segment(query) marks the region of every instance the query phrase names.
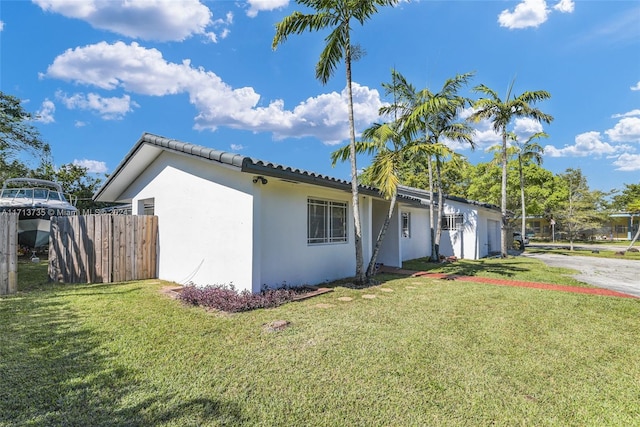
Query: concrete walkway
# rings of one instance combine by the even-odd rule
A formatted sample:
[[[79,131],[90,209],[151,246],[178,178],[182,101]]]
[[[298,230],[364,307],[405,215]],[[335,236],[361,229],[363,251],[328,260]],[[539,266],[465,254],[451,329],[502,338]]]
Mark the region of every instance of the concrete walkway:
[[[547,265],[553,267],[560,267],[574,270],[577,272],[570,276],[576,279],[587,284],[640,297],[640,261],[621,258],[602,258],[571,255],[571,256],[566,255],[539,253],[530,253],[524,252],[523,256],[539,259]]]

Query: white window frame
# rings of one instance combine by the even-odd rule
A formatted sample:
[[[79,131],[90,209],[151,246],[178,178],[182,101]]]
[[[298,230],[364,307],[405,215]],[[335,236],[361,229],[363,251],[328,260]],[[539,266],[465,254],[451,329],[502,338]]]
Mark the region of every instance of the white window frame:
[[[441,226],[443,231],[449,231],[458,230],[462,229],[464,222],[464,215],[461,213],[455,213],[451,214],[446,214],[442,216],[442,222]]]
[[[142,199],[138,201],[138,215],[155,215],[155,198],[149,198],[145,199]]]
[[[411,216],[410,212],[401,212],[401,221],[402,237],[406,238],[410,238],[411,236]]]
[[[307,245],[337,244],[343,244],[348,242],[348,202],[330,200],[308,197],[307,202]]]

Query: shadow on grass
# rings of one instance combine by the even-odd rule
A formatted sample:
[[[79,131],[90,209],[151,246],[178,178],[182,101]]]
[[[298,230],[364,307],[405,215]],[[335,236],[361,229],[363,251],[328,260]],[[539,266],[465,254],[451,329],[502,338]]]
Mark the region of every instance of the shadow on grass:
[[[16,297],[3,298],[0,302],[0,323],[2,327],[0,338],[0,426],[48,425],[107,426],[145,426],[165,423],[202,425],[211,424],[242,424],[245,420],[240,407],[234,402],[202,397],[184,400],[175,395],[158,391],[156,387],[137,378],[136,370],[117,363],[119,355],[111,353],[103,346],[111,338],[86,326],[81,316],[74,312],[74,307],[57,293],[26,292]]]
[[[530,266],[526,264],[531,261],[520,258],[508,258],[504,259],[496,258],[468,261],[470,260],[461,260],[451,263],[436,263],[432,262],[427,258],[421,258],[403,262],[403,269],[397,272],[386,271],[376,274],[370,284],[362,286],[356,286],[354,283],[354,278],[347,278],[335,281],[322,285],[322,287],[332,288],[343,287],[354,289],[365,289],[371,287],[380,285],[399,278],[408,276],[408,271],[425,271],[455,276],[477,276],[496,275],[505,278],[512,278],[516,277],[520,274],[530,271]]]
[[[488,273],[503,276],[506,278],[514,277],[521,273],[530,270],[526,267],[521,265],[521,260],[495,258],[476,260],[473,261],[461,260],[451,263],[434,263],[429,261],[428,258],[421,258],[405,262],[402,267],[409,270],[422,271],[427,271],[435,273],[441,273],[449,275],[472,276],[476,276],[480,273]]]

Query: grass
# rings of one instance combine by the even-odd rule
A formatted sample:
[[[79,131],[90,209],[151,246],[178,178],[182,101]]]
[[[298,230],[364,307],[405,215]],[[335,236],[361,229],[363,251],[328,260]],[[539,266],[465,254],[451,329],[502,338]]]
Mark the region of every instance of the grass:
[[[623,256],[615,254],[617,251],[598,249],[574,249],[573,251],[569,250],[568,247],[544,248],[527,248],[527,251],[531,253],[546,253],[573,256],[585,256],[603,258],[610,258],[623,259],[636,260],[640,261],[640,252],[633,252],[627,251]]]
[[[636,300],[427,279],[381,276],[382,285],[360,290],[335,285],[334,292],[272,309],[227,315],[186,307],[158,292],[165,283],[155,280],[105,285],[21,284],[18,296],[0,298],[0,426],[86,425],[99,426],[233,426],[379,426],[470,425],[601,426],[640,425],[640,362],[640,301]],[[524,276],[541,265],[501,261],[484,266],[496,273]],[[281,332],[266,332],[262,325],[281,319],[292,323]],[[544,277],[563,276],[554,270]]]
[[[473,261],[465,260],[459,260],[453,263],[431,263],[426,257],[402,263],[404,268],[411,270],[466,276],[474,276],[546,283],[572,286],[591,287],[586,284],[570,277],[575,271],[571,269],[552,267],[546,265],[538,260],[525,257],[511,257],[507,258],[490,258]]]

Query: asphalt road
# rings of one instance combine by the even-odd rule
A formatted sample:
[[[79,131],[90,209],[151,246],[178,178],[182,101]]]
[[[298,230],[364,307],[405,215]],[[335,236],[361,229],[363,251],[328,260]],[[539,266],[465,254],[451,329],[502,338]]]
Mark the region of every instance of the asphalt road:
[[[602,258],[539,253],[535,254],[529,253],[525,251],[522,255],[542,260],[546,264],[553,267],[561,267],[575,270],[578,272],[573,277],[580,281],[591,285],[616,291],[640,297],[640,261],[634,260],[611,258]],[[600,244],[599,249],[604,249]]]

